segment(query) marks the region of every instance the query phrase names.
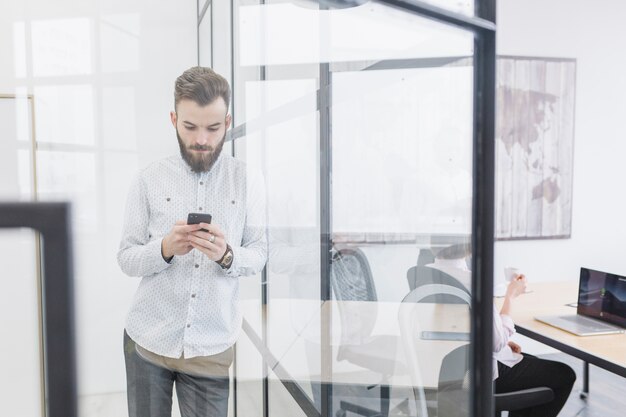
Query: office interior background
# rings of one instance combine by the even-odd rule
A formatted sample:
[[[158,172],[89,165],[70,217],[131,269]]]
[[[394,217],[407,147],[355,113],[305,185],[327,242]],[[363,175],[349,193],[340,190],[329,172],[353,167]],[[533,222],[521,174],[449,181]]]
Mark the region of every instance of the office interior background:
[[[0,14],[0,95],[15,96],[10,118],[1,121],[0,152],[0,197],[4,200],[70,201],[73,206],[76,329],[80,415],[108,417],[126,415],[124,364],[121,345],[125,316],[139,280],[123,275],[115,261],[130,178],[154,160],[179,152],[170,119],[175,78],[192,65],[210,66],[228,78],[233,88],[233,140],[224,149],[263,172],[267,186],[270,257],[265,273],[241,279],[241,296],[247,323],[280,361],[286,371],[305,381],[323,373],[319,354],[310,354],[311,345],[321,338],[316,303],[320,298],[320,208],[326,192],[320,187],[320,141],[323,137],[318,91],[325,91],[321,67],[332,73],[333,90],[330,97],[332,186],[332,235],[337,247],[360,250],[366,257],[381,305],[399,303],[410,290],[406,277],[422,249],[467,241],[472,225],[473,34],[372,1],[354,8],[322,10],[306,1],[116,1],[5,1]],[[516,266],[533,282],[577,280],[581,265],[626,276],[622,239],[626,232],[620,168],[626,149],[622,125],[626,111],[625,3],[615,0],[498,0],[496,52],[499,56],[562,58],[576,61],[571,237],[495,241],[494,287],[504,282],[503,267]],[[0,278],[1,367],[8,376],[0,380],[2,415],[39,416],[43,409],[36,239],[32,230],[1,231],[0,236],[3,269]],[[266,406],[270,415],[305,415],[244,331],[237,345],[236,361],[232,368],[231,415],[262,416]],[[431,1],[436,5],[472,15],[473,1]],[[332,337],[342,339],[347,331],[337,312]],[[302,390],[313,399],[321,396],[314,383],[302,383]],[[535,353],[550,352],[546,347],[528,342]],[[381,318],[371,317],[377,329],[386,327]]]

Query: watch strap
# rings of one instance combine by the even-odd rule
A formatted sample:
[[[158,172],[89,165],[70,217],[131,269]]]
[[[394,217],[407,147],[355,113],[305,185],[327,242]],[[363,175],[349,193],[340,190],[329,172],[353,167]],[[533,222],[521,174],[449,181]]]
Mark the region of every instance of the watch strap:
[[[229,268],[232,264],[233,258],[233,252],[231,246],[228,244],[225,252],[223,256],[217,261],[218,265],[224,269],[225,269]],[[225,259],[226,259],[229,258],[229,262],[225,263]],[[230,258],[228,255],[230,254]]]

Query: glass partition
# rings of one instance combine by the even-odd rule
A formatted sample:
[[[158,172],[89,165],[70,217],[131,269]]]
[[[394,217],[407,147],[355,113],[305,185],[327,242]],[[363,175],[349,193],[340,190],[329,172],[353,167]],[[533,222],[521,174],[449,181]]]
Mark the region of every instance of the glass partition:
[[[4,342],[0,362],[0,366],[10,378],[4,378],[0,384],[0,400],[5,414],[29,417],[41,416],[44,405],[42,331],[41,290],[38,269],[38,247],[39,237],[37,233],[28,229],[0,229],[0,252],[2,256],[3,269],[0,275],[0,326]],[[3,169],[3,177],[0,183],[0,201],[31,201],[35,200],[34,165],[34,156],[32,96],[22,95],[0,95],[0,125],[4,136],[0,143],[0,165]],[[26,396],[30,401],[23,401]]]
[[[125,370],[121,343],[126,314],[139,280],[127,278],[116,261],[128,188],[137,171],[162,156],[179,153],[169,119],[173,78],[197,56],[186,41],[198,37],[197,63],[213,67],[231,82],[233,126],[223,151],[246,161],[248,179],[261,178],[258,188],[267,204],[264,221],[269,239],[269,258],[262,273],[239,278],[238,296],[244,318],[232,368],[229,416],[256,416],[435,415],[470,415],[472,365],[467,350],[477,343],[470,330],[471,246],[474,236],[476,112],[477,39],[470,31],[444,25],[383,1],[238,0],[231,2],[200,1],[175,12],[155,2],[128,9],[114,4],[67,18],[46,15],[14,24],[17,102],[8,105],[0,99],[0,124],[7,139],[0,141],[0,164],[9,176],[0,183],[0,199],[72,202],[72,236],[75,250],[76,328],[81,416],[114,416],[127,414]],[[45,416],[40,304],[38,236],[27,230],[0,231],[0,250],[11,262],[0,277],[2,288],[12,289],[0,295],[0,328],[20,343],[8,344],[0,365],[15,377],[0,386],[0,400],[9,415]],[[472,18],[473,1],[432,1],[426,3]],[[32,114],[32,95],[36,98],[37,118]],[[175,404],[173,416],[182,414]]]
[[[232,38],[215,33],[210,42],[233,42],[233,102],[235,155],[246,161],[250,170],[264,173],[270,255],[263,276],[243,282],[244,330],[237,344],[235,409],[247,416],[286,415],[420,415],[469,415],[471,271],[474,108],[474,34],[377,2],[362,2],[352,7],[338,7],[339,2],[238,0],[232,5]],[[448,4],[440,6],[472,15],[474,6]],[[199,38],[201,51],[210,40]]]
[[[424,2],[443,9],[462,14],[472,16],[475,14],[475,0],[424,0]]]

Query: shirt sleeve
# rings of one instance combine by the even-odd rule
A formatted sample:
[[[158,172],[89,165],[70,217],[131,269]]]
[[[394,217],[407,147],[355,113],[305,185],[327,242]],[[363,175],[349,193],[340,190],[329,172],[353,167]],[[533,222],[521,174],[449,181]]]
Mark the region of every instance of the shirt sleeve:
[[[493,321],[493,352],[495,353],[499,352],[507,346],[512,335],[515,334],[515,329],[513,321],[510,316],[499,313],[494,304]]]
[[[230,268],[225,271],[226,275],[234,277],[252,275],[260,272],[263,268],[266,262],[268,250],[267,229],[267,219],[265,189],[265,185],[261,173],[255,174],[249,172],[247,176],[246,192],[247,200],[245,222],[241,244],[230,243],[233,251],[233,262]]]
[[[153,237],[149,235],[148,229],[150,213],[146,189],[141,177],[137,177],[131,185],[128,196],[121,241],[117,256],[119,266],[124,273],[130,276],[143,277],[158,273],[165,269],[175,261],[168,263],[163,259],[161,252],[162,237]]]

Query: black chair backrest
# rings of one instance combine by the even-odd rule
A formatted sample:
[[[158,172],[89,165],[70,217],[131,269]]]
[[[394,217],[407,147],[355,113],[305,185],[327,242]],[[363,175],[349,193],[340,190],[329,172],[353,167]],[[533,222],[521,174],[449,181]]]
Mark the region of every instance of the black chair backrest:
[[[331,284],[335,299],[342,301],[377,301],[377,296],[375,287],[368,261],[363,252],[359,249],[346,249],[339,250],[335,253],[332,259],[331,270]]]
[[[407,279],[410,290],[413,290],[420,286],[430,284],[444,284],[464,290],[462,291],[468,292],[465,286],[455,278],[437,269],[424,266],[413,266],[407,272]],[[443,294],[436,294],[425,299],[420,302],[446,304],[453,304],[464,303],[456,297]]]
[[[368,302],[377,301],[377,295],[369,264],[365,255],[361,250],[344,248],[333,254],[331,266],[331,287],[333,291],[334,299],[338,301],[338,307],[341,323],[341,345],[338,351],[338,358],[342,358],[345,346],[365,343],[374,328],[377,312],[377,307],[375,302],[364,311],[361,304],[351,302]]]

